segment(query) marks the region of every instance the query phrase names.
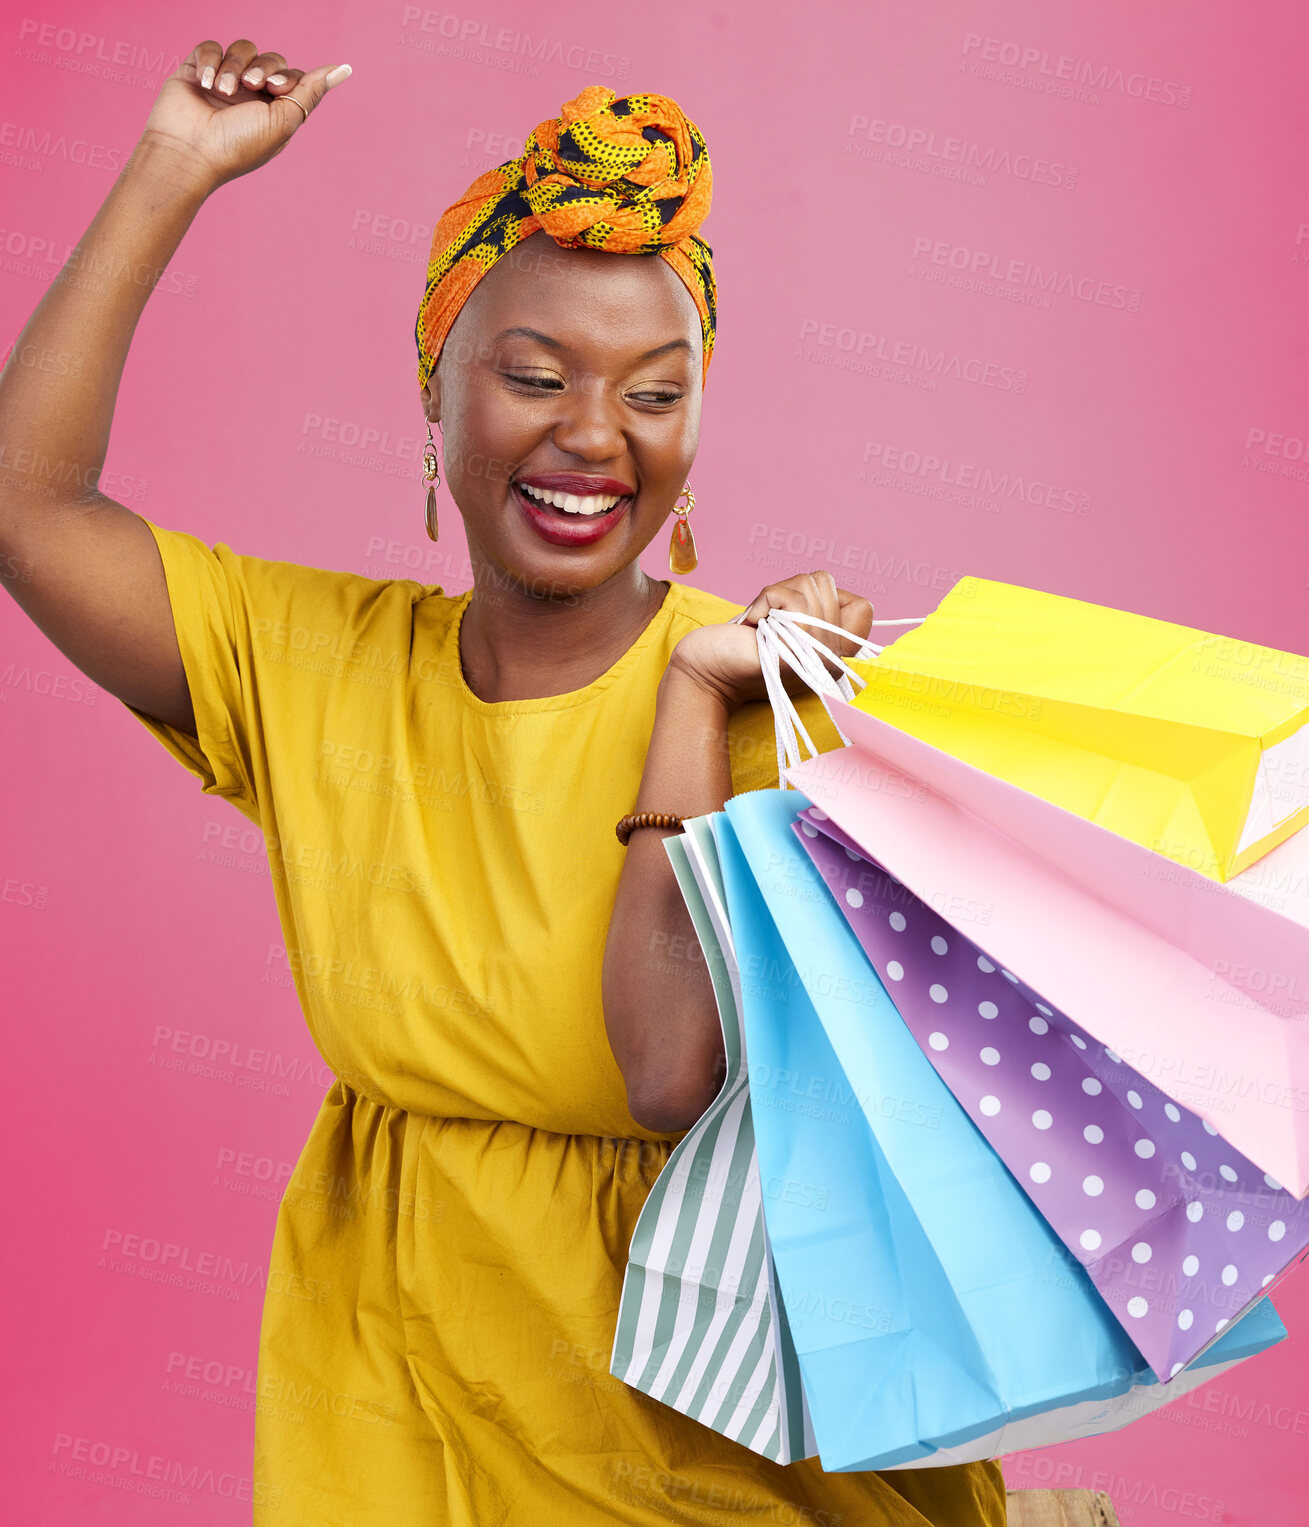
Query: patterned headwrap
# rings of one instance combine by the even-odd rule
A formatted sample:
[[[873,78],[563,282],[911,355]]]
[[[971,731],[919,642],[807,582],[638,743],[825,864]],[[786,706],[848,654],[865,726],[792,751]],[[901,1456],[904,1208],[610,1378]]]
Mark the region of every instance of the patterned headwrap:
[[[541,228],[561,247],[661,256],[685,283],[700,314],[703,338],[702,385],[714,347],[716,296],[711,247],[696,235],[712,204],[711,165],[703,135],[670,97],[647,94],[620,98],[606,86],[591,85],[563,105],[560,116],[540,123],[527,139],[523,155],[479,176],[462,196],[442,214],[434,232],[424,294],[415,325],[420,386],[428,381],[459,310],[494,262]]]

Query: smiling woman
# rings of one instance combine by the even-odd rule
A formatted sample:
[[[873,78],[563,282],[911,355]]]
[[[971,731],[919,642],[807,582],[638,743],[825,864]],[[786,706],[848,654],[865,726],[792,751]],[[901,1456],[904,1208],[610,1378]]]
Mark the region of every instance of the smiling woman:
[[[443,435],[446,479],[467,533],[474,583],[465,593],[257,558],[145,521],[96,490],[124,362],[148,292],[124,273],[98,288],[57,277],[17,342],[86,357],[78,382],[11,363],[0,380],[0,432],[13,467],[0,482],[0,557],[20,558],[34,576],[6,584],[38,626],[213,792],[262,829],[291,970],[311,1036],[334,1076],[278,1210],[259,1348],[253,1520],[347,1527],[613,1526],[749,1521],[880,1527],[993,1527],[1005,1519],[998,1465],[826,1475],[815,1459],[780,1467],[610,1377],[608,1368],[629,1241],[651,1184],[722,1082],[722,1035],[696,940],[655,821],[718,809],[731,793],[777,784],[773,733],[753,627],[771,607],[816,614],[862,639],[873,612],[824,573],[796,572],[741,607],[704,589],[647,576],[637,560],[688,491],[717,313],[710,250],[697,236],[711,198],[704,138],[669,98],[588,88],[529,136],[524,155],[483,176],[440,219],[417,326],[421,406]],[[348,70],[299,70],[246,40],[200,43],[162,90],[138,147],[70,261],[110,272],[163,268],[211,191],[279,154]],[[805,694],[798,707],[820,749],[839,742],[820,701]],[[53,502],[22,462],[76,465]]]

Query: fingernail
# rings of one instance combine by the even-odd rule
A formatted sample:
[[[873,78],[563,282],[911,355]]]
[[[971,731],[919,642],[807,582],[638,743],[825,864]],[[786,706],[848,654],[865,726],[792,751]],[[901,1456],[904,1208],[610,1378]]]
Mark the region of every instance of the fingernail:
[[[333,68],[325,77],[326,88],[331,88],[350,76],[352,69],[348,64],[343,64]]]
[[[256,68],[250,68],[242,77],[243,81],[252,87],[259,85],[263,78],[263,70]]]
[[[202,72],[201,77],[201,83],[203,88],[207,90],[212,87],[215,73],[214,67],[210,66],[206,66]]]
[[[279,73],[268,77],[267,83],[270,85],[281,85],[287,83],[287,76]]]
[[[219,92],[230,94],[234,92],[236,81],[236,76],[230,73],[226,73],[220,77],[218,85]]]

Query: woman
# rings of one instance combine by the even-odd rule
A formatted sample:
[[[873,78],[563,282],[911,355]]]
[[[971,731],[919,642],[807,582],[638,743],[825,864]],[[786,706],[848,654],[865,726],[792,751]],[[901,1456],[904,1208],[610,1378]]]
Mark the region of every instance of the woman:
[[[608,1376],[626,1249],[649,1186],[721,1082],[720,1027],[704,968],[672,952],[695,941],[660,840],[672,829],[629,820],[632,813],[700,814],[778,778],[753,626],[771,606],[812,612],[864,637],[872,610],[819,571],[770,584],[744,609],[696,587],[648,578],[637,561],[680,499],[693,459],[716,310],[710,250],[696,236],[711,196],[703,138],[672,101],[588,88],[535,132],[525,157],[481,178],[440,220],[417,328],[422,407],[443,436],[445,477],[465,524],[475,583],[466,594],[243,556],[146,522],[95,490],[126,352],[149,290],[130,273],[162,270],[207,196],[280,152],[348,69],[301,71],[246,41],[200,44],[161,90],[140,143],[69,264],[112,272],[94,293],[63,271],[16,345],[82,354],[81,378],[11,363],[0,383],[0,430],[14,465],[0,488],[0,553],[32,568],[10,591],[75,664],[122,701],[184,765],[264,829],[289,956],[312,1037],[335,1075],[278,1213],[260,1341],[253,1519],[311,1524],[692,1523],[746,1520],[966,1527],[1005,1519],[998,1466],[826,1475],[815,1460],[779,1467]],[[46,458],[78,464],[62,498],[37,498],[21,464]],[[812,696],[801,712],[828,748],[838,740]]]

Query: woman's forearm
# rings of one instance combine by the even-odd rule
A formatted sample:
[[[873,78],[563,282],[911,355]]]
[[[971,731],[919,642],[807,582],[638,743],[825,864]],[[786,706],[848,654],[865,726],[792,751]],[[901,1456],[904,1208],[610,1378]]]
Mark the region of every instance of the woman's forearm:
[[[603,1002],[609,1042],[626,1080],[630,1112],[645,1127],[670,1132],[687,1128],[702,1114],[722,1085],[724,1061],[721,1027],[709,973],[662,840],[677,829],[642,828],[631,834],[603,958]],[[728,707],[722,699],[677,667],[669,665],[659,687],[654,726],[634,811],[670,811],[685,818],[721,809],[733,791],[727,743]]]
[[[47,512],[53,503],[93,493],[106,457],[117,394],[130,344],[146,301],[212,186],[201,165],[180,146],[146,135],[137,146],[79,244],[47,290],[17,340],[0,379],[0,545],[19,528],[23,517]],[[198,356],[208,348],[197,342]]]

